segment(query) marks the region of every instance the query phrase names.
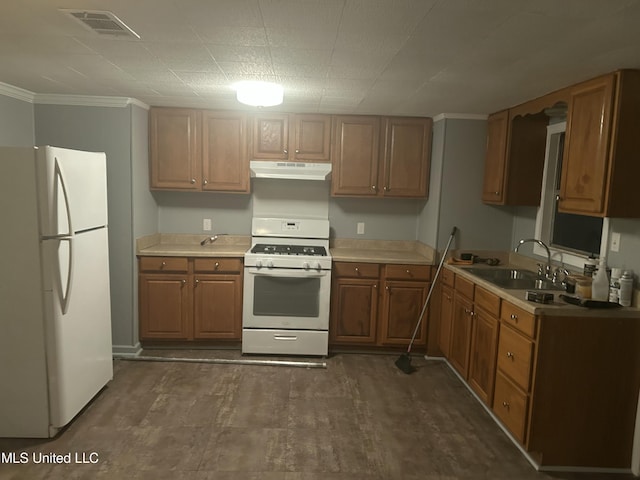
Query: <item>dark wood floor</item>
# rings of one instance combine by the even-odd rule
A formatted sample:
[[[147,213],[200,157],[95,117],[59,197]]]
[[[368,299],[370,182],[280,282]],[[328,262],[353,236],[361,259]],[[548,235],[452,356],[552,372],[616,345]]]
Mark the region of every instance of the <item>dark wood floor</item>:
[[[0,439],[0,452],[35,453],[77,454],[98,460],[97,464],[0,464],[0,479],[135,479],[296,480],[411,479],[432,480],[627,479],[631,475],[537,473],[481,407],[444,362],[412,359],[419,371],[407,376],[393,365],[397,355],[338,354],[326,360],[328,369],[189,363],[114,361],[114,381],[54,440]],[[218,358],[222,356],[240,358],[238,352],[205,350],[181,352],[160,351],[164,355]]]

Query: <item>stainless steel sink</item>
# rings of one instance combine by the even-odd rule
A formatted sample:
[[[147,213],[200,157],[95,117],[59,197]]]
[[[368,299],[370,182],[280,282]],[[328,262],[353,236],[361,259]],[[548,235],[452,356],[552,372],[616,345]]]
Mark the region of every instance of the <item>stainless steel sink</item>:
[[[549,290],[563,290],[562,286],[554,284],[551,280],[539,278],[536,273],[528,270],[522,269],[494,268],[465,268],[466,271],[501,288],[508,289]]]

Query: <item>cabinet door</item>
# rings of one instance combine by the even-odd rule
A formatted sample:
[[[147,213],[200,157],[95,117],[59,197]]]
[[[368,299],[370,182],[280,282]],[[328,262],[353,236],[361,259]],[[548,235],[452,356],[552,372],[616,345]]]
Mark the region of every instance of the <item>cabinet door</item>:
[[[183,340],[191,338],[191,327],[190,296],[187,275],[165,274],[144,274],[139,276],[140,298],[139,312],[140,316],[140,336],[141,340],[150,339]]]
[[[505,110],[489,116],[487,126],[487,140],[482,198],[483,202],[495,204],[502,204],[504,200],[504,191],[507,143],[509,112]]]
[[[247,141],[247,116],[241,113],[208,111],[202,113],[202,169],[203,173],[202,184],[202,190],[238,192],[249,193],[249,163]]]
[[[289,157],[288,147],[289,143],[289,114],[274,114],[255,115],[253,118],[252,159],[277,160],[287,160]]]
[[[378,310],[378,279],[335,278],[332,289],[330,326],[329,331],[331,343],[356,344],[376,344],[376,330]]]
[[[380,119],[374,116],[334,116],[332,123],[333,150],[332,155],[332,172],[331,191],[333,196],[354,196],[373,197],[377,196],[379,187],[378,178]]]
[[[380,342],[385,345],[408,345],[414,331],[428,291],[429,282],[385,281],[383,293],[382,308],[380,319]],[[428,312],[425,313],[414,341],[414,345],[426,345],[426,335],[428,319]]]
[[[379,184],[382,188],[383,195],[393,197],[426,197],[428,189],[431,146],[431,138],[432,120],[428,118],[392,117],[385,119],[383,157],[383,167],[380,172]]]
[[[294,152],[293,158],[298,161],[321,162],[330,162],[331,130],[331,118],[329,115],[315,114],[297,114],[294,118],[293,148]]]
[[[563,212],[592,215],[604,215],[606,187],[608,180],[610,136],[615,75],[608,75],[576,86],[572,89],[568,114],[566,138],[563,160],[560,190],[559,210]]]
[[[445,358],[449,358],[450,352],[451,331],[453,318],[453,288],[442,284],[440,299],[441,297],[440,308],[440,325],[438,337],[438,346]]]
[[[496,365],[496,354],[499,322],[496,318],[480,309],[476,308],[472,329],[471,350],[469,364],[469,384],[487,406],[491,407],[493,398],[493,389],[495,377]]]
[[[471,334],[473,319],[473,305],[471,301],[456,292],[454,295],[454,309],[451,333],[451,339],[449,359],[450,362],[463,378],[468,378],[468,373],[470,352]]]
[[[150,113],[150,189],[170,189],[199,190],[201,181],[198,124],[196,110],[171,108],[151,108]]]
[[[218,339],[241,340],[241,324],[242,320],[241,313],[242,304],[241,275],[197,275],[195,279],[194,294],[194,339]]]

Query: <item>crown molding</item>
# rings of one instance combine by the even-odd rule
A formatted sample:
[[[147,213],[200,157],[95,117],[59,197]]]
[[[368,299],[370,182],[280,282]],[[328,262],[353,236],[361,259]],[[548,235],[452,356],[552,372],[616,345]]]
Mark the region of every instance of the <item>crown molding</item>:
[[[39,104],[50,104],[76,106],[107,107],[122,108],[132,104],[148,110],[150,107],[141,101],[129,97],[101,96],[67,95],[63,94],[35,94],[35,98],[34,103]]]
[[[35,93],[7,84],[0,82],[0,95],[10,97],[18,100],[25,101],[30,103],[34,103]]]
[[[451,113],[441,113],[432,118],[434,122],[440,121],[446,119],[472,120],[487,120],[489,115],[481,114],[473,114]]]

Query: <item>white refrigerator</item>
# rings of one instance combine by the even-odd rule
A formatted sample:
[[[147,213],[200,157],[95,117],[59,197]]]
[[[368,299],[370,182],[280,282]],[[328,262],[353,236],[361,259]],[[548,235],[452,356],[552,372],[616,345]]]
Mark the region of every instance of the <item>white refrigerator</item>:
[[[37,148],[0,147],[0,437],[24,437],[43,438],[55,436],[59,429],[69,423],[108,382],[113,377],[108,252],[106,158],[104,153],[83,152],[46,146]]]

